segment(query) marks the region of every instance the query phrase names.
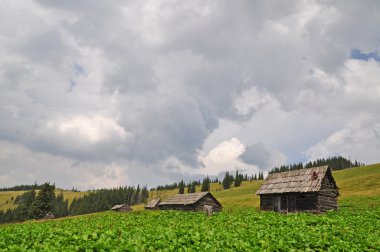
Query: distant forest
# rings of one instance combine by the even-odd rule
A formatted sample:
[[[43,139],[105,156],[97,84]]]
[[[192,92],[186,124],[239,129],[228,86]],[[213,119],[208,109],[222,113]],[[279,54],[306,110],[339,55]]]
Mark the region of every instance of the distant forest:
[[[336,157],[333,157],[318,159],[312,162],[311,161],[305,164],[302,163],[285,165],[278,167],[274,167],[270,172],[269,170],[269,174],[287,171],[296,170],[307,168],[323,166],[328,165],[333,171],[338,170],[347,169],[347,168],[364,166],[366,164],[356,161],[352,161],[344,157],[340,156]]]
[[[42,188],[42,185],[39,185],[35,184],[33,185],[17,185],[12,187],[8,187],[0,188],[0,191],[24,191],[29,190],[36,189],[38,190]]]

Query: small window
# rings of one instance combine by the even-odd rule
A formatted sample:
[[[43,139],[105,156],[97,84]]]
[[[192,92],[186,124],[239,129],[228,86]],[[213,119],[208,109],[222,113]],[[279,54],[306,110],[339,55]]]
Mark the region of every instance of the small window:
[[[305,198],[305,195],[300,195],[300,198]]]

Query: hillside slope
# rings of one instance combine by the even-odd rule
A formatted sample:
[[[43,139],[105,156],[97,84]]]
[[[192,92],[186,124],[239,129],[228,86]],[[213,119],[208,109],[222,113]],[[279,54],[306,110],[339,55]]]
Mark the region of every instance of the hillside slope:
[[[333,172],[333,175],[338,185],[340,194],[339,203],[341,207],[380,207],[380,163],[356,168],[352,168]],[[254,194],[264,181],[244,181],[240,187],[222,190],[222,186],[216,183],[211,184],[211,191],[215,197],[219,200],[227,211],[236,208],[257,208],[259,205],[259,197]],[[5,210],[14,207],[12,199],[15,200],[16,196],[22,194],[22,191],[10,191],[6,192],[0,192],[0,210]],[[159,198],[164,199],[178,193],[178,189],[172,190],[150,191],[149,199]],[[82,192],[62,191],[65,198],[71,202],[76,197],[81,197],[86,193]],[[143,210],[143,205],[134,206],[134,210]],[[200,192],[200,186],[195,189]]]
[[[339,203],[341,207],[380,207],[380,163],[361,167],[347,169],[333,172],[333,174],[340,192]],[[233,188],[226,190],[222,190],[220,185],[216,184],[212,184],[211,191],[215,197],[219,200],[227,211],[236,208],[255,208],[259,207],[259,197],[254,194],[264,181],[247,181],[242,183],[241,187]],[[173,190],[153,191],[150,195],[151,198],[165,198],[178,193],[177,189]],[[197,191],[201,190],[198,186]]]
[[[16,197],[24,193],[26,191],[0,191],[0,210],[4,211],[10,208],[15,208],[17,205],[14,204],[14,199],[15,201]],[[59,189],[56,189],[56,194],[61,193],[63,193],[64,197],[64,199],[68,199],[70,205],[74,198],[78,198],[82,197],[87,193],[83,192],[77,192]]]

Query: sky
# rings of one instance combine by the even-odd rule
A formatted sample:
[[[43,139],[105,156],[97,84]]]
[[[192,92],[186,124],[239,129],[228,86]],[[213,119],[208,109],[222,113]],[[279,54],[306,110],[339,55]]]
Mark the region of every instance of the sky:
[[[380,162],[380,1],[286,1],[141,0],[137,1],[29,0],[6,0],[1,2],[0,15],[0,187],[49,181],[62,188],[77,188],[82,190],[140,184],[151,187],[181,180],[187,181],[205,176],[222,176],[225,171],[249,173],[265,172],[276,166],[307,161],[339,155],[368,164]]]

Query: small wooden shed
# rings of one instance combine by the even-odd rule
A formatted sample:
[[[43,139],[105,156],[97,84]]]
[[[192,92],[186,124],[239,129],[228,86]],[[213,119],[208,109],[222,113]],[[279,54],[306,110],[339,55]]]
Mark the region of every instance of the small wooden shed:
[[[222,210],[222,206],[210,192],[198,192],[200,193],[178,194],[159,203],[158,205],[160,210],[178,210],[199,211],[203,211],[207,205],[209,210],[211,206],[212,212],[218,212]]]
[[[262,210],[282,212],[324,212],[328,210],[335,210],[338,208],[338,204],[337,200],[339,195],[338,188],[333,177],[331,170],[328,166],[317,167],[270,174],[269,174],[264,183],[255,194],[260,196],[260,209]]]
[[[122,204],[120,205],[115,205],[115,206],[111,208],[111,210],[121,212],[129,212],[134,210],[128,205],[126,204]]]
[[[49,219],[54,219],[55,217],[55,216],[52,212],[48,212],[42,219],[48,220]]]
[[[155,210],[159,209],[158,204],[162,201],[159,199],[154,199],[149,202],[149,203],[145,205],[145,209],[148,210]]]

